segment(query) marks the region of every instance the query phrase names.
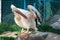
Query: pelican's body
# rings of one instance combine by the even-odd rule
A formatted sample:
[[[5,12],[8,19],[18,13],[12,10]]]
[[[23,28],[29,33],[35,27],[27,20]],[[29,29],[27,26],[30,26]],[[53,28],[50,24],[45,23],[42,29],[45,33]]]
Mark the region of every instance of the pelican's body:
[[[17,25],[18,25],[25,28],[32,28],[32,26],[36,27],[35,20],[34,22],[35,18],[34,20],[30,14],[30,12],[25,10],[19,9],[22,13],[23,11],[23,15],[24,13],[27,17],[27,19],[26,19],[20,15],[18,17],[18,15],[14,17],[14,19]]]

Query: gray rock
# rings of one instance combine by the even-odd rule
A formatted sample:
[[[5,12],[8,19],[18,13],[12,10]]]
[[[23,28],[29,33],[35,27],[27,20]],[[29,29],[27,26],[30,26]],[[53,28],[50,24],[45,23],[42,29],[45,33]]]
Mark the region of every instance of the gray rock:
[[[60,34],[51,33],[49,32],[47,37],[46,40],[60,40]]]
[[[58,21],[50,25],[54,27],[52,28],[59,29],[60,29],[60,19],[59,17]]]
[[[29,34],[29,38],[27,40],[45,40],[46,39],[48,34],[44,32],[31,32],[33,33]],[[21,40],[26,40],[24,39],[23,38],[21,39],[22,38],[20,36],[17,36],[16,40]]]
[[[47,21],[48,24],[52,26],[52,27],[56,29],[60,29],[60,10],[58,10],[56,14],[51,18]]]

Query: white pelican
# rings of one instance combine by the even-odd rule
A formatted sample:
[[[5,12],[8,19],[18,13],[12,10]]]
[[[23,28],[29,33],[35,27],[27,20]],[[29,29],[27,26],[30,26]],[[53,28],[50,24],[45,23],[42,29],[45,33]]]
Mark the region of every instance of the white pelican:
[[[40,19],[40,14],[37,10],[37,8],[36,10],[33,6],[29,5],[27,6],[29,10],[30,11],[18,8],[13,5],[11,5],[12,12],[14,13],[14,19],[17,25],[21,27],[22,27],[22,31],[20,32],[24,31],[24,28],[27,28],[27,32],[29,32],[29,28],[31,28],[37,31],[39,29],[36,28],[36,24],[35,20],[36,18],[39,22],[40,23],[39,17]]]

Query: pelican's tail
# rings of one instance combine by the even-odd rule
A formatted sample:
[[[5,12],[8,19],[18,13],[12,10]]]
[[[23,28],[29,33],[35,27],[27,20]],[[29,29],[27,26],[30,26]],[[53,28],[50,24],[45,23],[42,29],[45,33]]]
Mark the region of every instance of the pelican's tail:
[[[33,13],[37,20],[37,23],[40,24],[41,24],[41,15],[37,9],[31,5],[28,5],[28,9]]]

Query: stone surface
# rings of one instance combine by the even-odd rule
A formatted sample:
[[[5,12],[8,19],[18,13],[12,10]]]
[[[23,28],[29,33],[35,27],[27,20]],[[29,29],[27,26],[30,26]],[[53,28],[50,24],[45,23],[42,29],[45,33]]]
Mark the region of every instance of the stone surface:
[[[29,35],[28,39],[25,39],[28,40],[45,40],[46,39],[48,34],[44,32],[33,32],[30,34]],[[21,40],[21,35],[17,37],[16,40]],[[23,36],[22,40],[25,40],[24,38]]]
[[[60,34],[57,34],[48,32],[48,36],[47,36],[46,40],[60,40]]]
[[[50,18],[47,22],[48,24],[52,26],[52,27],[56,29],[60,29],[60,10],[58,11],[57,12],[52,18]]]
[[[58,21],[50,25],[54,27],[52,28],[59,29],[60,29],[60,19],[58,19]]]

